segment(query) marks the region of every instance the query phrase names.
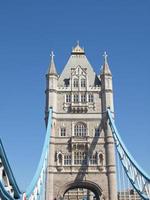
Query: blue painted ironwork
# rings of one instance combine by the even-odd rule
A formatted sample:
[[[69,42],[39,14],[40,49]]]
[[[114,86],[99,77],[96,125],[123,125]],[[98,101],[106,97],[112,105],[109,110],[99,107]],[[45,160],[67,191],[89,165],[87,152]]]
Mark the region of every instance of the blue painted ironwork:
[[[45,191],[44,191],[46,186],[45,183],[46,177],[47,163],[48,157],[49,147],[51,132],[52,114],[52,108],[50,108],[49,111],[48,123],[46,133],[44,144],[40,160],[37,170],[35,174],[31,183],[27,189],[25,195],[28,200],[32,199],[37,200],[35,199],[40,199],[44,200],[45,199],[41,197],[44,195]]]
[[[111,128],[115,142],[117,151],[119,155],[121,162],[128,177],[131,183],[139,195],[145,200],[150,200],[150,177],[144,172],[131,155],[125,146],[123,142],[115,125],[115,124],[112,113],[111,113],[110,109],[107,110],[108,116],[109,124]]]
[[[0,138],[0,156],[2,163],[3,167],[4,165],[4,170],[6,174],[14,192],[14,195],[13,196],[7,191],[2,179],[0,179],[0,197],[3,199],[11,200],[12,199],[19,199],[21,197],[21,193],[15,179],[13,174],[9,163],[6,155],[4,147]]]

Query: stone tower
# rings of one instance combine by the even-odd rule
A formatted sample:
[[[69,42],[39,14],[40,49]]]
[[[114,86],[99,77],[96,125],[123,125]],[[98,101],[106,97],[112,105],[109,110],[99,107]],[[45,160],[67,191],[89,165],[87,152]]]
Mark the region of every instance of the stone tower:
[[[60,76],[57,73],[54,61],[54,53],[51,54],[51,60],[48,72],[46,76],[47,83],[46,90],[46,106],[45,119],[47,124],[47,114],[49,106],[53,108],[53,118],[49,157],[47,173],[46,192],[46,200],[63,199],[66,193],[70,190],[77,188],[83,188],[93,192],[96,199],[117,200],[116,177],[115,157],[114,148],[114,142],[111,131],[107,122],[106,110],[109,106],[113,112],[113,100],[112,77],[107,60],[107,56],[104,52],[104,64],[103,64],[100,76],[97,76],[87,58],[84,50],[78,43],[72,50],[70,57]]]

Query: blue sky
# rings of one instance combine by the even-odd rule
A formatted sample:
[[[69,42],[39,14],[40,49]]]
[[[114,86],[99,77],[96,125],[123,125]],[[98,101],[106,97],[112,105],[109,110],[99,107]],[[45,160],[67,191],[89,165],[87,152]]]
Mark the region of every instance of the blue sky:
[[[102,56],[105,49],[108,53],[108,57],[111,70],[113,75],[116,121],[122,137],[128,149],[140,165],[150,174],[150,158],[149,154],[150,136],[150,119],[149,115],[150,111],[150,36],[150,0],[132,0],[78,0],[74,1],[66,0],[61,1],[55,0],[44,1],[26,0],[0,1],[0,91],[1,95],[0,102],[0,133],[11,165],[20,188],[24,191],[32,178],[40,157],[45,134],[44,114],[45,100],[45,74],[47,70],[50,58],[49,53],[53,48],[55,55],[55,63],[60,74],[70,54],[72,46],[79,40],[81,45],[85,48],[86,54],[95,71],[99,74],[103,60]]]

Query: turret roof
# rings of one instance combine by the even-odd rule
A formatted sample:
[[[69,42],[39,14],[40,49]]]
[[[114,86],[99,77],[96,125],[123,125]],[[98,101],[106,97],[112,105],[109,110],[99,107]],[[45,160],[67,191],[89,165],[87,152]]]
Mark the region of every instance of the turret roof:
[[[51,57],[51,59],[48,70],[48,74],[55,75],[57,75],[57,72],[54,60],[54,55],[53,50],[50,55]]]
[[[103,57],[104,55],[104,65],[103,63],[101,74],[107,74],[111,75],[111,73],[108,62],[107,58],[108,56],[105,50]]]

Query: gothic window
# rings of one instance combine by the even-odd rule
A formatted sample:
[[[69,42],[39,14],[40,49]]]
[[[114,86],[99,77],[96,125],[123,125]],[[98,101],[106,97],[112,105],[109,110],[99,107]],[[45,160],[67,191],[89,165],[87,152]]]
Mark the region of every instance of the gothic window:
[[[74,164],[77,165],[81,165],[79,164],[86,165],[87,163],[87,157],[86,153],[81,151],[80,153],[80,151],[76,151],[75,153],[74,151]]]
[[[78,87],[79,85],[79,80],[78,79],[74,79],[73,84],[74,87]]]
[[[62,154],[60,152],[58,155],[58,165],[62,166],[63,158],[62,159]]]
[[[60,131],[60,135],[62,136],[66,136],[66,128],[64,127],[62,127]]]
[[[92,165],[96,165],[97,163],[97,154],[94,154],[90,156],[90,164]]]
[[[67,154],[65,154],[64,157],[64,165],[71,165],[71,155]]]
[[[79,95],[78,94],[74,94],[74,103],[78,103],[79,101]]]
[[[86,87],[86,80],[85,79],[81,79],[81,87]]]
[[[69,102],[71,102],[71,95],[70,94],[66,94],[66,100],[67,104]]]
[[[86,136],[87,130],[87,128],[85,124],[83,123],[77,123],[74,128],[74,135],[79,137],[83,137]]]
[[[89,94],[89,102],[93,102],[94,100],[93,94]]]
[[[101,152],[99,155],[99,161],[100,165],[104,166],[103,165],[103,160],[104,162],[103,154]]]
[[[95,136],[98,137],[100,136],[100,132],[99,128],[95,128]]]
[[[82,94],[81,95],[81,102],[84,103],[86,102],[86,94],[84,93]]]

